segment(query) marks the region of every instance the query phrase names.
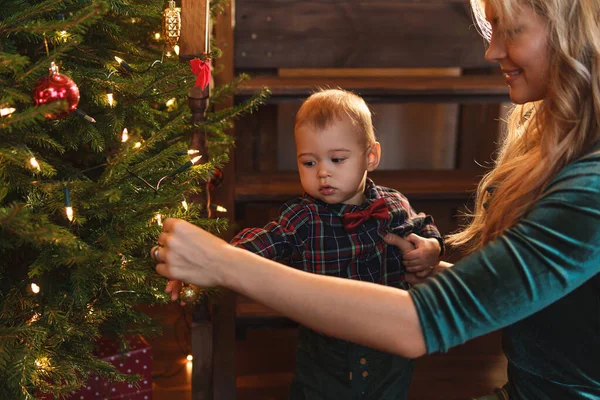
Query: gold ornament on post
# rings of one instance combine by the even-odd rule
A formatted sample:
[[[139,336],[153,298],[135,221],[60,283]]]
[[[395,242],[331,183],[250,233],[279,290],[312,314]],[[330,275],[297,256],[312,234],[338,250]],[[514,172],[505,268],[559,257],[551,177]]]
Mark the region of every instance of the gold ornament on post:
[[[169,7],[164,10],[163,13],[162,25],[163,29],[163,35],[165,42],[168,47],[174,47],[178,42],[180,37],[181,25],[181,8],[177,7],[175,1],[171,0],[169,2]]]

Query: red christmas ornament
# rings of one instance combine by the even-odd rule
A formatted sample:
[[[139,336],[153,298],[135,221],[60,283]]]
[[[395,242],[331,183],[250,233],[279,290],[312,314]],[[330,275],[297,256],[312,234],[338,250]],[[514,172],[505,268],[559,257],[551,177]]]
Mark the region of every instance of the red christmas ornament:
[[[44,116],[48,119],[64,119],[73,111],[77,108],[80,97],[79,89],[72,79],[65,75],[58,73],[58,68],[53,62],[46,77],[45,75],[37,81],[33,93],[33,97],[37,105],[48,104],[60,100],[65,100],[69,106],[67,110],[61,112],[51,113],[46,113]]]
[[[215,168],[211,174],[211,175],[208,182],[208,186],[210,190],[213,190],[221,185],[223,181],[223,173],[220,169],[216,168]]]

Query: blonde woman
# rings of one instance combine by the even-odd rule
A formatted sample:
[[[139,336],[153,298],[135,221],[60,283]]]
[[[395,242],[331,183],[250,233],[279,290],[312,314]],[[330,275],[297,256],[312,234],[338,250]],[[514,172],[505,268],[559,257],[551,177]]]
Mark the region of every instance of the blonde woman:
[[[471,0],[482,33],[490,40],[486,58],[499,63],[506,77],[512,101],[516,104],[496,167],[481,181],[472,222],[461,232],[450,237],[450,243],[463,246],[470,254],[452,267],[440,262],[437,275],[407,291],[379,285],[302,273],[232,246],[196,227],[181,220],[166,220],[158,246],[152,250],[160,275],[205,286],[223,285],[263,303],[307,326],[333,336],[411,358],[443,350],[500,328],[504,328],[504,349],[508,359],[509,386],[486,398],[532,399],[600,399],[600,99],[600,0]],[[385,239],[390,245],[399,245],[401,238],[391,235]]]

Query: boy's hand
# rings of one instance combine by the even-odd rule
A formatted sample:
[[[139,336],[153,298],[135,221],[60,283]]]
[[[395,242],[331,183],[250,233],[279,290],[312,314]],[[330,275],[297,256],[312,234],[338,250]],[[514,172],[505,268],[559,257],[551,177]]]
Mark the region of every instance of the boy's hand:
[[[434,267],[438,264],[441,248],[438,240],[434,238],[424,238],[415,234],[410,234],[405,237],[405,239],[414,245],[415,249],[407,252],[403,252],[403,263],[408,273],[414,273],[420,278],[428,276]]]

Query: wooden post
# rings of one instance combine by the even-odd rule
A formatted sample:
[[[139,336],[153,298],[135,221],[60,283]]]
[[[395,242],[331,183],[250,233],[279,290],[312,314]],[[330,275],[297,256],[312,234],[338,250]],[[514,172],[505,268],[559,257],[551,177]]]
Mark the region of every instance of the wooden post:
[[[236,375],[235,370],[236,350],[235,329],[236,307],[236,293],[226,289],[213,309],[214,336],[213,341],[214,356],[213,361],[214,373],[213,382],[214,400],[236,400]],[[215,28],[216,45],[223,51],[222,55],[217,61],[220,72],[215,78],[215,84],[225,84],[231,82],[234,78],[234,36],[233,32],[234,20],[235,0],[229,0],[224,6],[223,12],[217,16]],[[231,221],[235,221],[235,148],[231,148],[229,160],[223,170],[224,177],[222,186],[216,189],[214,195],[216,203],[224,206],[227,210],[226,216]],[[220,105],[220,107],[228,107],[233,105],[233,99]],[[227,240],[231,240],[232,236],[231,228],[223,237]]]
[[[193,358],[192,379],[192,400],[208,400],[213,398],[213,325],[210,310],[210,304],[205,302],[197,305],[193,315],[191,330],[191,345]],[[210,17],[209,0],[181,0],[181,30],[179,43],[180,49],[179,61],[188,63],[192,59],[201,57],[209,51],[210,33]],[[204,89],[195,86],[190,91],[188,98],[192,115],[191,122],[197,124],[205,120],[209,99],[210,89],[208,84]],[[194,128],[190,140],[190,149],[198,150],[201,156],[200,163],[206,163],[209,159],[205,132],[200,128]],[[210,217],[210,193],[207,184],[197,200],[206,208],[207,217]]]

